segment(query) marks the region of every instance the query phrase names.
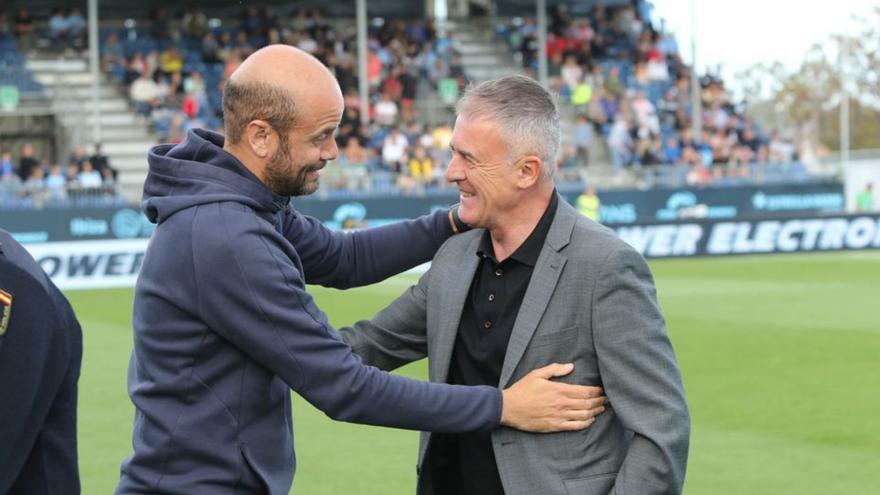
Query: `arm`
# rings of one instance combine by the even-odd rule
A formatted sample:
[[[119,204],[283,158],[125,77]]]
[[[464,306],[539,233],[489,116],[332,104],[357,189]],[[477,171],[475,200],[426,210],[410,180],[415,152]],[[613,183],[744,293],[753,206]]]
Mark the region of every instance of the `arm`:
[[[567,375],[574,368],[570,365],[554,364],[535,370],[503,392],[503,411],[501,421],[503,425],[528,431],[543,432],[580,429],[590,425],[594,421],[594,417],[603,411],[604,398],[600,388],[572,385],[551,381],[554,377]],[[338,330],[344,341],[368,364],[387,370],[391,370],[413,361],[424,358],[427,354],[427,309],[428,287],[432,270],[422,276],[417,284],[408,289],[391,304],[371,319],[358,322],[354,326]],[[546,423],[545,418],[553,418]],[[540,418],[534,421],[528,418]]]
[[[4,334],[0,336],[0,396],[3,402],[0,413],[0,493],[5,493],[18,482],[25,483],[28,464],[39,458],[42,463],[32,469],[35,473],[50,467],[59,479],[77,483],[71,490],[79,487],[76,469],[75,449],[63,448],[76,443],[66,434],[75,431],[75,419],[59,416],[55,409],[63,406],[59,400],[72,400],[75,410],[76,376],[71,384],[66,381],[70,369],[67,365],[74,350],[64,336],[68,333],[79,332],[79,325],[72,316],[62,315],[48,291],[34,276],[0,254],[0,288],[13,295],[11,305],[0,304],[0,320],[9,311]],[[59,425],[69,426],[69,430],[60,430]],[[48,432],[45,428],[47,423],[53,423]]]
[[[601,265],[605,267],[594,292],[593,311],[594,340],[600,373],[608,400],[625,428],[633,432],[634,436],[615,482],[615,493],[680,493],[685,473],[689,439],[690,421],[680,373],[657,301],[652,276],[643,258],[627,246],[612,252]]]
[[[334,231],[323,226],[319,220],[297,213],[293,214],[284,229],[284,235],[295,247],[302,261],[306,283],[322,285],[341,289],[371,284],[429,261],[443,242],[453,234],[448,210],[442,210],[416,219],[353,232]]]
[[[420,279],[417,285],[411,286],[393,302],[374,316],[371,320],[363,320],[355,323],[353,327],[346,327],[339,329],[340,336],[364,362],[384,370],[393,370],[403,365],[427,357],[427,287],[431,271],[429,270]]]
[[[255,361],[273,371],[302,396],[333,419],[360,423],[443,432],[457,432],[492,429],[499,424],[502,405],[501,391],[490,387],[467,387],[426,383],[388,374],[363,364],[331,329],[326,317],[305,290],[304,282],[290,258],[292,254],[280,236],[249,212],[225,210],[213,205],[200,208],[196,222],[195,238],[200,239],[200,249],[195,261],[200,316],[215,331]]]

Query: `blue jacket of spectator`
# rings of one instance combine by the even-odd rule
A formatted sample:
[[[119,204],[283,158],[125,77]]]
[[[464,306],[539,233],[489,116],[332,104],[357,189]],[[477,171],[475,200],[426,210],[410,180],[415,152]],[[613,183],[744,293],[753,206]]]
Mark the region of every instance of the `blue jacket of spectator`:
[[[0,494],[80,494],[80,483],[78,474],[76,424],[77,388],[82,356],[82,333],[78,322],[68,302],[27,251],[4,230],[0,228],[0,404]]]
[[[351,233],[335,232],[289,207],[289,198],[274,194],[236,158],[222,149],[222,135],[195,129],[179,146],[161,145],[151,149],[143,205],[147,217],[156,224],[136,286],[133,317],[134,345],[129,372],[129,392],[136,409],[133,437],[134,454],[123,462],[117,493],[230,494],[256,493],[287,494],[295,471],[290,388],[335,420],[422,430],[457,432],[494,429],[500,423],[502,394],[495,388],[431,384],[392,375],[365,365],[338,336],[305,288],[307,283],[343,288],[372,283],[428,260],[451,232],[445,210],[411,221]]]

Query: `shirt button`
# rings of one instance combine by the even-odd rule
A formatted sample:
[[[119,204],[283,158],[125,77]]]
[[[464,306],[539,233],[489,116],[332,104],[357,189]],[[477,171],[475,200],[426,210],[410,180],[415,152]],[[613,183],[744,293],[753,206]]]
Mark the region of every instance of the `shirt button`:
[[[500,277],[501,276],[503,272],[502,269],[498,268],[494,271],[495,275]]]
[[[495,295],[490,293],[488,296],[488,301],[492,302],[493,301],[495,300]]]
[[[489,329],[492,325],[492,322],[488,320],[486,322],[485,320],[484,327],[485,329]]]

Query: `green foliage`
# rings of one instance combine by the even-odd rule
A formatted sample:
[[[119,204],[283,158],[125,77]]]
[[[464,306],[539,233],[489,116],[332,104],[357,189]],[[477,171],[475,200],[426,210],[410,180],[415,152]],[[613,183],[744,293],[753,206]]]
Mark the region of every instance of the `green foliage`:
[[[880,6],[870,16],[861,20],[858,32],[830,36],[827,43],[814,45],[804,52],[804,63],[792,74],[778,62],[767,65],[758,64],[737,75],[753,105],[753,114],[769,128],[794,131],[796,140],[805,139],[833,150],[839,150],[841,145],[840,126],[840,113],[842,98],[843,73],[847,74],[850,110],[850,148],[855,149],[880,149],[880,101],[877,90],[880,83],[880,23]]]

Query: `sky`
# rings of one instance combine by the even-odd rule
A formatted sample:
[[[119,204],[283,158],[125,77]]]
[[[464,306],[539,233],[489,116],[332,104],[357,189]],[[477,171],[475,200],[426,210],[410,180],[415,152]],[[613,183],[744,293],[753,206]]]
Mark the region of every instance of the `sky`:
[[[860,25],[851,16],[867,17],[880,4],[879,0],[649,0],[654,4],[653,19],[665,19],[667,29],[675,33],[684,61],[691,64],[691,4],[695,3],[696,23],[697,64],[701,71],[707,66],[713,68],[720,64],[724,65],[722,75],[728,83],[736,89],[734,74],[758,63],[782,62],[789,71],[797,70],[812,44],[826,42],[833,33],[858,32]]]

